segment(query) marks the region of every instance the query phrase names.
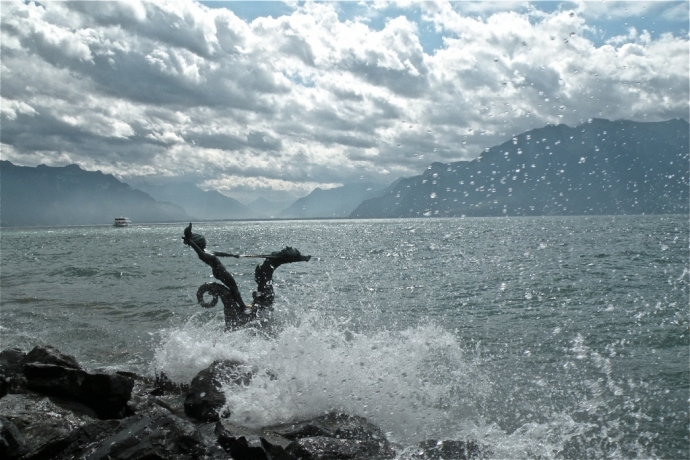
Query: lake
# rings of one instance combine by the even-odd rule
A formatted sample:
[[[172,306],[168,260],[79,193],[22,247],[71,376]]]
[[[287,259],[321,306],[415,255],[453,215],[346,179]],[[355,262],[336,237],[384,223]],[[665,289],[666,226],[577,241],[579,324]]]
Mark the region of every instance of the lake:
[[[352,220],[195,223],[194,231],[204,234],[211,250],[250,254],[276,251],[287,245],[313,256],[310,262],[282,265],[274,275],[276,305],[269,326],[225,333],[221,306],[205,310],[196,303],[197,286],[212,280],[211,272],[181,240],[184,224],[134,225],[127,228],[89,227],[3,229],[1,244],[1,346],[28,350],[39,344],[51,344],[90,367],[127,370],[147,374],[164,372],[175,381],[186,382],[217,358],[238,358],[260,369],[248,387],[227,392],[235,422],[248,425],[275,423],[336,409],[365,417],[382,427],[390,439],[407,447],[427,438],[475,439],[490,447],[495,458],[682,458],[690,451],[688,399],[690,395],[688,289],[690,281],[688,216],[678,216],[633,216]],[[254,287],[254,268],[262,259],[225,259],[225,265],[235,277],[247,302]],[[411,457],[410,450],[400,452],[400,459]]]

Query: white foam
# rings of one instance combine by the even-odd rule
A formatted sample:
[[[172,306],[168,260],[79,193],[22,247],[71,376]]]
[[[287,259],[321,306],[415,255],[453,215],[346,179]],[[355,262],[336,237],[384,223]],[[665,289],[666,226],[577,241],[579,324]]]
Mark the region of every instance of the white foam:
[[[465,352],[457,336],[430,322],[400,330],[351,331],[347,321],[335,320],[315,311],[307,311],[300,319],[279,325],[271,335],[251,328],[228,333],[222,331],[222,318],[195,317],[182,327],[167,331],[155,355],[153,366],[178,382],[188,382],[200,371],[217,359],[239,360],[258,370],[248,386],[228,385],[225,389],[232,422],[248,426],[263,426],[307,418],[334,410],[365,417],[385,431],[389,439],[407,448],[399,453],[399,459],[415,458],[415,443],[427,439],[473,439],[490,448],[491,455],[506,458],[555,458],[568,440],[591,428],[576,422],[567,414],[555,413],[541,423],[528,423],[509,434],[488,419],[495,418],[491,404],[486,402],[492,390],[490,379],[475,360],[477,351]]]
[[[201,325],[192,320],[181,328],[168,331],[155,354],[154,367],[176,381],[187,382],[216,359],[238,359],[260,369],[247,387],[227,387],[226,394],[233,421],[247,425],[266,425],[338,410],[366,417],[400,440],[424,439],[441,436],[454,437],[462,421],[474,417],[475,401],[490,389],[481,374],[467,357],[454,335],[433,324],[426,324],[400,331],[353,331],[314,312],[308,312],[300,321],[285,325],[271,337],[250,329],[226,333],[219,329],[216,321]]]

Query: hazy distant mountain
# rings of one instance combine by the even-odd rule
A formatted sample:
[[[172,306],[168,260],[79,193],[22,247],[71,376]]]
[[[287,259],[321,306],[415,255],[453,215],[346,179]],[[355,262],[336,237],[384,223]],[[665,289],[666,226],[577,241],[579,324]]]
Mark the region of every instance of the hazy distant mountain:
[[[446,164],[434,163],[422,175],[404,179],[380,197],[364,201],[350,216],[354,218],[367,217],[546,215],[572,215],[688,213],[689,165],[688,121],[676,119],[664,122],[646,123],[595,119],[574,129],[565,125],[549,126],[524,133],[483,153],[477,159]]]
[[[169,202],[182,206],[193,220],[207,220],[242,219],[251,217],[251,211],[241,203],[216,191],[204,191],[191,183],[153,183],[146,181],[129,181],[133,186],[147,193],[157,200]]]
[[[274,218],[278,216],[282,210],[286,208],[291,202],[275,202],[267,200],[261,196],[247,205],[253,218]]]
[[[280,213],[280,217],[289,218],[341,218],[348,217],[359,204],[364,200],[379,196],[384,192],[380,185],[354,183],[331,189],[324,190],[320,188],[316,188],[307,196],[299,199]]]
[[[122,215],[131,218],[132,223],[186,221],[190,218],[181,207],[168,203],[158,202],[142,191],[136,190],[121,182],[111,175],[104,174],[99,171],[84,171],[76,165],[61,167],[50,167],[43,165],[35,167],[23,167],[14,165],[8,161],[0,161],[0,225],[5,227],[18,226],[46,226],[112,224],[115,217]]]

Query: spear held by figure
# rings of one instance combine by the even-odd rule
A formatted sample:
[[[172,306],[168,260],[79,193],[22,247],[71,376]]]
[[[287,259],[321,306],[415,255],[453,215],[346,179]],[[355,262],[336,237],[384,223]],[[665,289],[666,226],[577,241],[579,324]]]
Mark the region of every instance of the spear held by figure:
[[[256,318],[259,311],[272,308],[274,297],[272,278],[274,270],[283,264],[310,260],[312,256],[302,256],[298,250],[288,247],[280,251],[265,255],[245,255],[205,251],[206,241],[203,235],[192,233],[192,223],[184,229],[183,242],[194,249],[200,260],[211,266],[213,276],[224,284],[206,283],[197,290],[197,299],[203,307],[214,307],[219,297],[223,301],[226,329],[233,329],[243,325]],[[257,283],[257,290],[252,293],[253,301],[250,305],[244,303],[234,279],[221,262],[219,257],[233,257],[237,258],[254,257],[265,258],[264,262],[255,268],[255,279]],[[212,302],[205,302],[203,297],[207,292],[213,296]]]

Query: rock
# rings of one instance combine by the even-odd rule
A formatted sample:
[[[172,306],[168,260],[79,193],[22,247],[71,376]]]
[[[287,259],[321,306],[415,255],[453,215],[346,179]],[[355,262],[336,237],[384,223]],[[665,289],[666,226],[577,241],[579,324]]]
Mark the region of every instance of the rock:
[[[20,430],[8,419],[4,417],[0,417],[0,457],[10,460],[20,457],[30,452],[26,440]]]
[[[427,440],[419,443],[418,446],[420,449],[417,456],[421,459],[443,459],[466,460],[478,458],[481,452],[479,444],[473,441],[440,440]]]
[[[0,367],[4,369],[7,373],[14,374],[21,374],[24,361],[26,353],[19,349],[13,348],[0,351]]]
[[[21,359],[27,389],[41,393],[70,399],[85,404],[93,409],[101,419],[117,418],[122,417],[133,386],[133,378],[123,375],[104,373],[90,373],[83,369],[74,357],[62,353],[52,346],[37,347]],[[10,360],[16,365],[16,354]]]
[[[215,421],[231,416],[230,411],[224,407],[226,403],[226,397],[221,389],[224,384],[248,385],[252,377],[252,372],[247,370],[245,365],[239,362],[228,360],[216,360],[208,368],[201,371],[192,380],[184,405],[186,415],[197,420],[205,422]]]
[[[235,458],[240,459],[249,458],[253,459],[286,460],[293,460],[295,457],[287,453],[285,449],[292,441],[268,430],[262,429],[254,429],[231,424],[224,420],[216,424],[214,432],[220,445]]]
[[[134,416],[122,421],[117,430],[112,436],[102,440],[95,446],[89,449],[85,456],[88,460],[117,460],[152,459],[172,459],[229,458],[225,451],[221,448],[216,439],[206,435],[191,422],[159,408],[153,410],[146,414]]]
[[[11,460],[71,460],[76,458],[90,460],[132,460],[136,459],[203,460],[221,459],[236,460],[331,460],[381,460],[394,458],[397,454],[380,428],[361,417],[335,412],[312,418],[269,427],[253,428],[239,426],[228,422],[229,411],[219,414],[227,404],[221,388],[227,385],[248,385],[256,371],[241,363],[232,361],[217,361],[196,376],[186,393],[184,386],[172,382],[162,374],[156,378],[142,377],[132,373],[88,372],[73,359],[51,347],[38,347],[25,356],[19,349],[0,352],[0,370],[4,376],[16,377],[20,371],[26,383],[19,394],[10,392],[0,399],[0,458]],[[404,450],[421,459],[472,459],[487,455],[488,450],[474,442],[429,440]]]
[[[163,372],[155,376],[154,387],[150,394],[155,396],[159,396],[172,393],[174,394],[178,394],[183,391],[189,391],[189,385],[178,384],[174,382]]]
[[[32,453],[32,458],[51,458],[70,444],[69,436],[76,430],[97,420],[95,412],[86,406],[81,404],[66,400],[34,394],[11,394],[0,400],[0,412],[21,434],[25,453]],[[21,439],[14,435],[15,439]]]
[[[23,375],[22,370],[23,363],[26,353],[17,348],[0,351],[0,398],[9,393],[19,393],[26,391],[26,380]]]
[[[364,441],[345,439],[339,439],[322,436],[316,436],[297,439],[290,444],[287,449],[287,453],[297,458],[304,459],[324,460],[339,459],[366,460],[376,460],[391,459],[395,457],[395,453],[385,442],[369,441]]]
[[[83,369],[81,366],[73,356],[64,354],[62,353],[54,347],[47,345],[49,346],[37,346],[26,355],[23,361],[23,364],[32,363],[47,364],[74,369]]]
[[[131,394],[134,383],[131,378],[116,374],[96,373],[89,373],[79,368],[33,362],[24,365],[24,374],[27,379],[27,388],[34,391],[70,399],[85,404],[93,409],[101,419],[120,418],[124,415],[124,411]]]
[[[375,440],[385,440],[385,436],[382,430],[362,417],[334,412],[314,418],[307,421],[286,424],[270,427],[270,430],[288,439],[293,440],[306,437],[329,437],[362,441]]]
[[[314,459],[386,459],[395,457],[395,453],[381,429],[364,418],[341,413],[333,412],[307,421],[280,425],[266,428],[276,434],[294,441],[284,449],[289,454],[295,457]]]

